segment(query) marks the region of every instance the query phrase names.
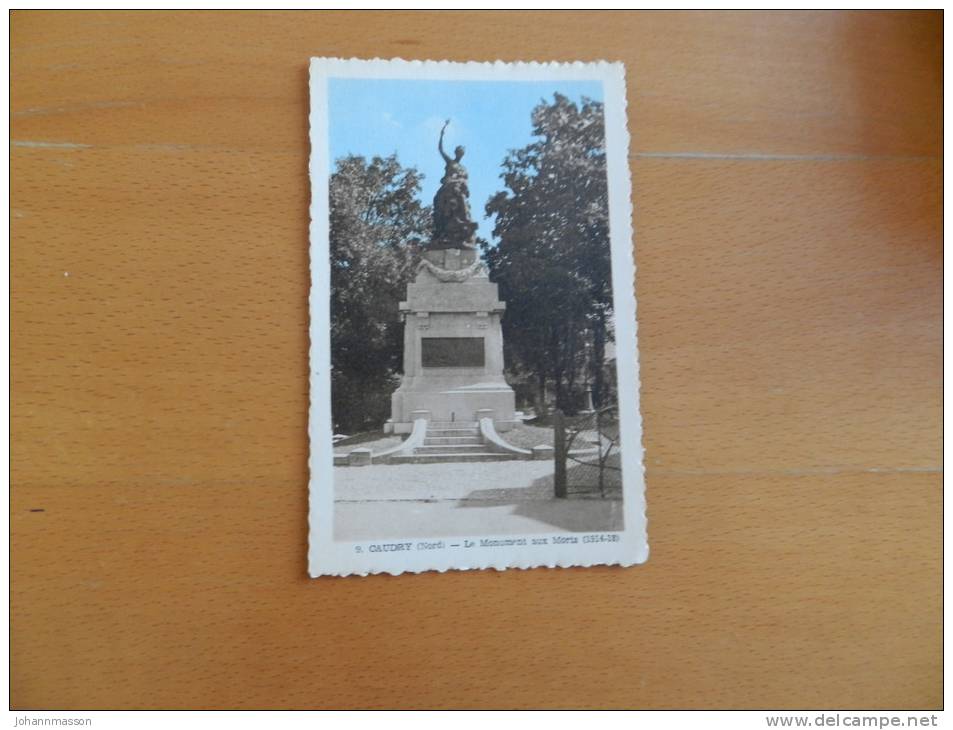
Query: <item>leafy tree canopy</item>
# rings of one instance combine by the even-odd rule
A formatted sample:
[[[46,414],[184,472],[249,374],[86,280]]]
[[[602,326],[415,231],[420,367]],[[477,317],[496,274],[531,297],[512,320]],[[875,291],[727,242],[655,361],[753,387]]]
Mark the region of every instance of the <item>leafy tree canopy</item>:
[[[552,102],[542,101],[532,112],[534,142],[509,154],[504,161],[501,175],[506,189],[493,196],[486,205],[487,214],[495,217],[494,235],[500,240],[498,246],[483,246],[492,279],[500,285],[501,297],[507,302],[504,329],[508,365],[514,375],[534,378],[541,392],[548,382],[555,387],[557,406],[572,412],[584,382],[590,382],[596,406],[605,401],[608,394],[603,362],[606,341],[611,339],[612,300],[603,104],[584,97],[580,106],[557,92]]]
[[[332,407],[335,428],[351,432],[380,426],[389,415],[390,394],[397,385],[397,376],[402,364],[402,327],[398,315],[398,304],[404,296],[423,244],[430,235],[431,216],[429,207],[421,205],[418,198],[422,176],[416,169],[402,167],[395,156],[366,158],[353,155],[339,159],[329,181],[330,205]]]

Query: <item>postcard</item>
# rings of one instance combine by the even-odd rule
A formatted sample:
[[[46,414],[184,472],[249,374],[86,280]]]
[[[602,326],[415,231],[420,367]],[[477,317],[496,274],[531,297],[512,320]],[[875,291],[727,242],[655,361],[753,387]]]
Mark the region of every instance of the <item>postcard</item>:
[[[633,235],[624,67],[617,63],[469,63],[315,58],[311,60],[311,92],[310,503],[309,573],[314,576],[550,566],[633,565],[648,559],[639,392]]]

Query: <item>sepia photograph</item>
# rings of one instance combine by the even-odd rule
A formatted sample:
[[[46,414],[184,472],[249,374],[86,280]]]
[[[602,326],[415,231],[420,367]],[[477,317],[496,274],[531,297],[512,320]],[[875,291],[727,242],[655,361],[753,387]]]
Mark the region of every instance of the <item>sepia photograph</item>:
[[[326,123],[329,393],[329,445],[333,448],[331,536],[372,552],[461,550],[479,536],[482,548],[578,544],[583,532],[612,543],[626,527],[624,454],[631,450],[641,471],[637,400],[628,400],[629,414],[620,413],[619,353],[630,355],[626,371],[634,367],[634,338],[619,343],[617,301],[632,302],[631,277],[618,293],[614,287],[604,81],[575,67],[564,79],[550,67],[543,78],[395,77],[345,74],[323,78]],[[631,267],[631,236],[621,243]],[[325,293],[312,291],[312,307]],[[631,380],[625,392],[638,399]]]

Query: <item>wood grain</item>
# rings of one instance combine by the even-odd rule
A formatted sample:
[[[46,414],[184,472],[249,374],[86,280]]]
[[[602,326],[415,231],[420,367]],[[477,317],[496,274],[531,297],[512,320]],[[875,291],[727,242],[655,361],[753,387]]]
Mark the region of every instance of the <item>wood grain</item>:
[[[12,17],[12,705],[17,708],[256,707],[940,707],[941,701],[940,13],[16,13]],[[307,59],[313,55],[475,59],[620,59],[628,66],[651,560],[636,569],[543,570],[321,580],[305,578],[307,370]]]

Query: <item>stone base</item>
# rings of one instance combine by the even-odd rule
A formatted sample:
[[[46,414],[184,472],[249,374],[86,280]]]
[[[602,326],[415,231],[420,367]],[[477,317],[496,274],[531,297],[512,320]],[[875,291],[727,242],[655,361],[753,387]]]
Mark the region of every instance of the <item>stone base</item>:
[[[406,434],[411,432],[413,428],[413,422],[389,422],[385,425],[385,433],[402,434]],[[511,430],[520,424],[521,422],[517,420],[497,420],[493,422],[495,428],[499,433],[504,433]],[[392,429],[389,431],[386,430],[388,428]]]
[[[429,422],[464,422],[475,425],[481,418],[491,418],[502,432],[515,422],[515,394],[503,377],[503,350],[501,317],[506,305],[498,299],[498,286],[490,282],[476,251],[468,249],[429,249],[400,307],[405,324],[404,333],[403,374],[400,386],[393,395],[389,427],[395,433],[409,433],[415,420],[423,419]]]
[[[502,430],[499,424],[515,423],[515,393],[507,383],[477,383],[453,387],[440,388],[439,379],[422,378],[413,382],[404,383],[392,396],[392,421],[395,433],[407,433],[415,419],[423,418],[431,422],[465,422],[474,423],[484,417],[492,418],[498,429]]]

